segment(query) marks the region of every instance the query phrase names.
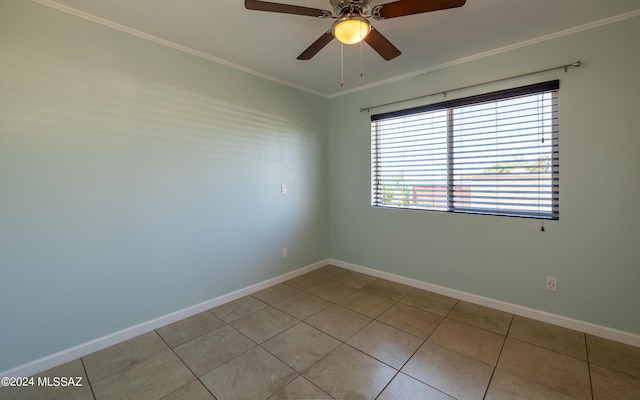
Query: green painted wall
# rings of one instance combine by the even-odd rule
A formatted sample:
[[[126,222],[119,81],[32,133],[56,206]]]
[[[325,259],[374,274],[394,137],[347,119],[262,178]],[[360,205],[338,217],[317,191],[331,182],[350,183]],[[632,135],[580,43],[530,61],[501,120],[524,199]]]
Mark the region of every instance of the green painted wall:
[[[0,8],[0,372],[328,258],[328,178],[327,99],[291,89],[25,0],[2,0]],[[287,183],[288,195],[280,195],[280,183]],[[288,259],[280,258],[283,246],[289,249]]]
[[[640,75],[636,38],[640,36],[640,19],[634,18],[329,100],[280,85],[26,1],[5,0],[0,3],[0,349],[0,372],[331,257],[483,296],[640,334],[639,302],[640,261],[640,175],[635,161],[640,144]],[[370,145],[369,114],[359,112],[359,107],[388,102],[579,60],[585,65],[566,74],[560,71],[454,94],[462,96],[556,78],[560,79],[561,156],[560,221],[547,222],[544,234],[536,220],[370,208]],[[546,274],[558,277],[559,291],[551,294],[543,289]],[[280,195],[280,183],[287,183],[289,195]],[[281,259],[280,248],[289,248],[289,258]]]
[[[634,333],[640,334],[640,175],[637,163],[640,146],[640,75],[637,70],[640,62],[637,39],[640,35],[640,17],[615,23],[469,62],[333,99],[330,104],[330,254],[334,258],[458,290]],[[545,223],[546,231],[541,233],[539,220],[418,211],[375,209],[370,206],[370,135],[369,114],[359,112],[359,108],[487,81],[572,62],[579,59],[584,62],[583,67],[567,72],[559,71],[450,94],[448,99],[560,78],[560,220]],[[375,110],[380,112],[443,100],[436,97]],[[557,276],[559,289],[556,294],[544,290],[545,275]]]

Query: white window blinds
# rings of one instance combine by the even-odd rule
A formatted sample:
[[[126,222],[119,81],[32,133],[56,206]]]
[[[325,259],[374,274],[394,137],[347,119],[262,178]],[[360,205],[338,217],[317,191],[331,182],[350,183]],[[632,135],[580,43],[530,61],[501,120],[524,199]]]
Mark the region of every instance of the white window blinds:
[[[558,87],[560,81],[552,81],[405,110],[372,116],[372,206],[389,207],[553,219],[559,219]]]

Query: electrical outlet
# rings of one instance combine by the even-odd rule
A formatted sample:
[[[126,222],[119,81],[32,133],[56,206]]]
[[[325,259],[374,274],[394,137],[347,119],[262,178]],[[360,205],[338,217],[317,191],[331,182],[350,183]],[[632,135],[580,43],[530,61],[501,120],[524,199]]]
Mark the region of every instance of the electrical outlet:
[[[286,195],[287,193],[287,185],[285,184],[281,184],[281,193],[282,195]]]
[[[286,248],[282,248],[282,258],[287,258],[288,254],[288,249]]]
[[[557,292],[557,281],[556,277],[547,276],[546,279],[546,290],[555,292],[556,290]]]

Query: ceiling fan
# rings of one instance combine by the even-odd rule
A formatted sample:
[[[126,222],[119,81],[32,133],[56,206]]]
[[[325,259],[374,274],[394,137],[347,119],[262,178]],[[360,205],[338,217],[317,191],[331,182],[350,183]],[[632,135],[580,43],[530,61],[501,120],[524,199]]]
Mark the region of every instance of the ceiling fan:
[[[464,6],[466,0],[400,0],[371,7],[371,0],[330,0],[333,11],[294,5],[255,0],[245,0],[245,9],[254,10],[335,19],[334,25],[296,58],[300,60],[308,60],[312,58],[335,38],[346,44],[352,44],[364,41],[386,60],[394,59],[402,53],[393,44],[376,29],[372,27],[368,19],[372,18],[378,20],[386,19]]]

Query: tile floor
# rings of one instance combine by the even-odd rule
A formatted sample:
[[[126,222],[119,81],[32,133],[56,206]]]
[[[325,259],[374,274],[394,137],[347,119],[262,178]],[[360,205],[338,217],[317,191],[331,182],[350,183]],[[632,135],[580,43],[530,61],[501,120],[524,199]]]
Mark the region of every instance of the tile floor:
[[[543,323],[329,265],[283,283],[167,326],[45,372],[39,376],[82,376],[84,384],[81,388],[2,388],[0,394],[1,399],[30,399],[101,400],[112,399],[217,400],[346,399],[529,399],[533,400],[556,399],[640,399],[640,349],[556,326]]]

